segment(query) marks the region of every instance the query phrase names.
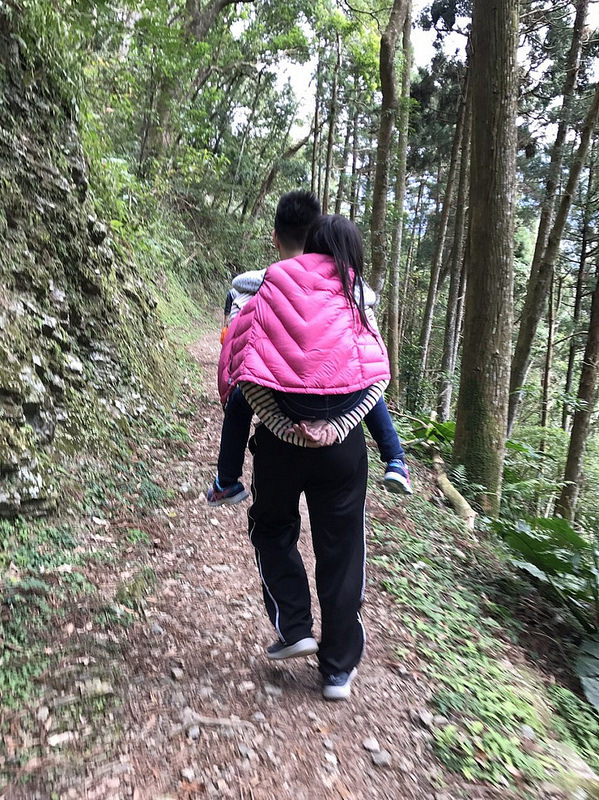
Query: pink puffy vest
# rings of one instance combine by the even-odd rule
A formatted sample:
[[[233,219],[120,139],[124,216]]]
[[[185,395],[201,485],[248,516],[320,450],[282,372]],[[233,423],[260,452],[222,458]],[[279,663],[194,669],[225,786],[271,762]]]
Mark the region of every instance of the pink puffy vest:
[[[242,309],[232,322],[224,341],[218,368],[219,390],[223,404],[234,386],[241,381],[248,381],[277,390],[295,393],[330,394],[344,394],[359,390],[390,377],[386,348],[379,334],[364,326],[355,307],[345,298],[334,260],[329,256],[318,254],[305,254],[272,265],[267,269],[264,281],[258,292]]]

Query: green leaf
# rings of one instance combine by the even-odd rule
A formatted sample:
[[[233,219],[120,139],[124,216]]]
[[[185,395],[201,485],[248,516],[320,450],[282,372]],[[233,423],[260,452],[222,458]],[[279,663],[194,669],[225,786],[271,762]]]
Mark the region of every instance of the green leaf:
[[[589,678],[581,677],[581,683],[586,697],[595,708],[599,710],[599,677]]]
[[[511,563],[517,568],[526,571],[534,577],[539,580],[543,582],[549,582],[549,579],[545,572],[541,570],[533,564],[515,559],[511,559]]]
[[[599,633],[598,635],[586,638],[580,645],[580,651],[583,655],[594,657],[597,662],[597,674],[599,674]]]

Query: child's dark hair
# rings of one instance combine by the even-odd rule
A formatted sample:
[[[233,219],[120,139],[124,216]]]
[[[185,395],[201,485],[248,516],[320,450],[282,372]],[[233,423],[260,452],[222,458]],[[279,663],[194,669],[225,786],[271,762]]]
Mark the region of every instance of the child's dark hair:
[[[275,214],[274,229],[281,243],[289,248],[303,250],[308,229],[321,214],[321,208],[318,199],[311,191],[296,190],[285,194],[279,200]]]
[[[364,253],[361,235],[356,225],[345,217],[336,214],[321,216],[315,221],[308,232],[304,248],[304,253],[319,253],[329,255],[334,258],[342,284],[344,293],[349,303],[357,308],[361,321],[366,327],[370,328],[365,311],[363,283],[364,263]],[[353,276],[349,272],[353,268]]]

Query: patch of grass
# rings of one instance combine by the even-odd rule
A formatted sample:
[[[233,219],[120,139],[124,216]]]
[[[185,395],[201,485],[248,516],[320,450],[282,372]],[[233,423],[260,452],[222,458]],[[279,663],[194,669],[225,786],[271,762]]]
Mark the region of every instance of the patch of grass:
[[[0,649],[0,705],[14,709],[34,692],[34,679],[46,669],[50,660],[40,645],[31,642],[41,639],[51,620],[60,616],[61,604],[77,593],[90,591],[90,587],[84,577],[71,567],[81,565],[81,556],[74,551],[76,543],[72,530],[64,525],[52,526],[42,521],[1,520],[0,525],[0,588],[1,594],[0,621],[0,637],[3,645]]]
[[[137,528],[133,528],[128,530],[126,536],[129,542],[133,544],[150,544],[151,540],[148,534],[144,531]]]
[[[158,295],[158,311],[166,327],[168,339],[177,344],[187,344],[197,339],[204,328],[202,323],[205,313],[195,301],[188,290],[184,287],[179,278],[170,271],[166,271],[163,276],[162,284],[159,288]]]
[[[581,700],[569,690],[558,686],[548,687],[548,696],[554,708],[558,713],[554,722],[555,727],[566,741],[571,742],[575,748],[595,771],[599,771],[599,716],[590,705]]]
[[[383,553],[375,559],[386,571],[384,586],[401,607],[402,624],[411,634],[399,652],[403,660],[413,658],[429,677],[434,688],[431,702],[437,717],[432,726],[433,746],[442,763],[470,780],[482,780],[501,785],[540,780],[559,767],[543,748],[542,742],[557,738],[575,745],[579,752],[587,757],[596,743],[597,728],[591,712],[582,713],[583,704],[563,689],[549,694],[539,676],[516,661],[509,642],[518,640],[519,627],[506,607],[494,593],[494,585],[505,570],[504,587],[510,585],[508,568],[492,545],[477,543],[450,514],[444,512],[416,495],[403,507],[408,519],[405,526],[374,523],[374,536]]]
[[[143,607],[145,597],[149,594],[156,584],[157,580],[155,571],[150,566],[144,566],[132,576],[129,580],[121,582],[117,588],[116,599],[119,604],[133,610],[138,610]]]

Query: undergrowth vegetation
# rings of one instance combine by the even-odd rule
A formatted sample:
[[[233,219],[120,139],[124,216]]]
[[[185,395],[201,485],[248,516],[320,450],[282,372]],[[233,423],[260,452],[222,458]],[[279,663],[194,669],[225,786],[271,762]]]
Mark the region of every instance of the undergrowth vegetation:
[[[529,427],[518,430],[525,440],[507,440],[504,472],[504,493],[500,517],[494,520],[479,517],[478,528],[487,535],[490,529],[500,536],[508,548],[506,560],[512,568],[525,574],[555,604],[562,607],[570,620],[571,636],[580,646],[571,659],[588,701],[599,710],[599,531],[592,520],[590,486],[586,487],[580,509],[588,509],[572,524],[558,516],[552,516],[555,499],[561,485],[557,476],[563,472],[567,437],[563,430]],[[452,445],[455,428],[454,422],[437,423],[434,419],[421,419],[413,425],[413,446],[426,456],[433,449],[443,453],[448,465],[448,473],[455,486],[476,506],[476,495],[481,488],[468,483],[461,468],[452,468]],[[594,475],[596,456],[591,447],[586,456],[589,474]]]
[[[437,756],[449,768],[474,781],[489,781],[498,785],[523,786],[567,770],[567,765],[551,745],[557,740],[575,748],[593,768],[599,767],[597,755],[599,716],[567,687],[549,684],[534,665],[522,659],[532,642],[526,624],[515,615],[521,598],[542,605],[542,601],[528,585],[514,578],[503,543],[488,535],[484,543],[464,530],[462,523],[443,510],[436,510],[429,500],[415,495],[403,506],[404,524],[374,522],[375,560],[385,571],[384,587],[399,605],[399,618],[408,635],[397,646],[397,655],[406,670],[422,670],[433,688],[432,703],[434,714],[427,722]],[[513,646],[521,642],[525,646],[522,650]]]

